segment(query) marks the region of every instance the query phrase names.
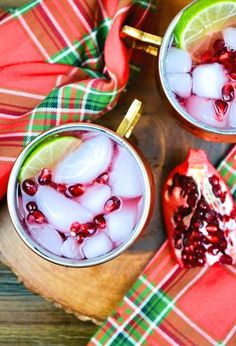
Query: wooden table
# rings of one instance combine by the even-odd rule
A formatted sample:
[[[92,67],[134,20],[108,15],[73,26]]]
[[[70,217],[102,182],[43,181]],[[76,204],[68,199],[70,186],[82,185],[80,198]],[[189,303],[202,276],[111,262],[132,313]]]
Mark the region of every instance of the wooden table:
[[[135,130],[132,140],[138,144],[151,163],[155,176],[156,184],[158,188],[156,200],[155,214],[148,230],[138,244],[132,247],[131,251],[136,251],[141,249],[148,250],[152,255],[164,240],[165,236],[160,210],[160,189],[166,176],[170,170],[184,158],[189,147],[204,148],[215,165],[228,149],[228,145],[208,143],[191,135],[178,127],[162,104],[161,99],[156,89],[154,78],[154,58],[147,57],[145,66],[138,78],[122,97],[119,104],[111,114],[104,117],[100,122],[115,130],[134,97],[138,98],[144,102],[144,112],[139,124]],[[19,283],[14,275],[4,265],[0,265],[0,345],[86,345],[91,335],[95,332],[96,328],[91,322],[81,322],[74,315],[66,313],[40,297],[32,294]],[[188,2],[183,0],[173,1],[161,1],[156,23],[156,32],[162,35],[168,23],[177,11]],[[11,2],[17,4],[17,1],[0,0],[0,6]],[[0,208],[5,208],[5,200],[0,204]],[[22,4],[25,0],[18,0]]]

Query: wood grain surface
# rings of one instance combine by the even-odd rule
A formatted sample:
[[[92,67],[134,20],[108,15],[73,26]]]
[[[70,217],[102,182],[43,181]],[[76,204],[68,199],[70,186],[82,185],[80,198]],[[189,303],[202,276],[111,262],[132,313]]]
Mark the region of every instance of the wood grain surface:
[[[99,322],[109,314],[132,284],[137,276],[165,239],[165,235],[161,213],[161,188],[167,175],[173,167],[183,160],[189,147],[204,148],[208,154],[211,161],[216,164],[228,149],[228,145],[209,143],[197,138],[178,127],[163,105],[154,81],[154,70],[155,58],[146,57],[145,66],[139,76],[126,93],[122,96],[117,108],[98,122],[112,129],[116,129],[134,97],[140,99],[144,104],[143,116],[135,129],[131,140],[140,147],[152,166],[157,190],[154,214],[151,222],[146,232],[131,248],[118,258],[108,263],[93,268],[81,269],[63,268],[49,263],[32,253],[17,236],[11,224],[4,200],[0,206],[0,252],[2,261],[14,271],[29,289],[53,301],[67,310],[75,313],[79,317],[94,319]],[[1,267],[1,272],[6,273],[1,277],[0,288],[0,345],[9,342],[7,335],[11,335],[12,345],[16,339],[20,340],[17,345],[24,344],[31,338],[33,344],[64,345],[83,345],[86,338],[94,332],[92,325],[87,322],[84,330],[82,322],[76,322],[73,316],[65,314],[40,298],[30,294],[15,282],[13,278],[5,268]],[[163,34],[168,24],[178,10],[189,1],[181,1],[161,0],[156,18],[155,33]],[[15,288],[14,292],[6,289],[1,296],[2,285],[7,287],[8,274]],[[6,2],[0,0],[0,4]]]

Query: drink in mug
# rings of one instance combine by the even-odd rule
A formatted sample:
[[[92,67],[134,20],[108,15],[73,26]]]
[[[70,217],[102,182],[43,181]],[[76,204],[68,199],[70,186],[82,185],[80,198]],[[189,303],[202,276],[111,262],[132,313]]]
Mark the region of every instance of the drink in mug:
[[[214,0],[201,0],[188,7],[181,17],[177,25],[171,42],[169,48],[166,63],[166,69],[169,85],[178,101],[187,113],[198,122],[208,125],[214,128],[225,129],[236,128],[236,1]]]
[[[70,259],[78,260],[95,258],[110,252],[128,239],[139,220],[143,202],[144,187],[137,164],[127,149],[102,132],[78,130],[68,135],[58,135],[44,141],[26,158],[19,175],[18,194],[18,217],[25,230],[35,243],[55,255]]]

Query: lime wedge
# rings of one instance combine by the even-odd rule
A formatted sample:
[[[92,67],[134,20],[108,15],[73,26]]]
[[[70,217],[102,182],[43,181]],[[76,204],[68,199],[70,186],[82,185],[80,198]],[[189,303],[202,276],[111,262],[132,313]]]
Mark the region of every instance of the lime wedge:
[[[52,169],[57,162],[61,160],[64,154],[69,150],[79,146],[81,142],[81,140],[72,136],[65,136],[63,137],[55,137],[47,141],[42,143],[32,152],[30,154],[26,159],[20,171],[19,176],[19,181],[21,182],[26,179],[34,177],[37,174],[44,168],[48,168]]]
[[[225,26],[236,22],[236,0],[199,0],[191,6],[185,10],[178,23],[175,30],[175,37],[177,46],[180,48],[191,51],[193,44],[199,41],[204,38],[206,38],[217,32],[221,31]]]

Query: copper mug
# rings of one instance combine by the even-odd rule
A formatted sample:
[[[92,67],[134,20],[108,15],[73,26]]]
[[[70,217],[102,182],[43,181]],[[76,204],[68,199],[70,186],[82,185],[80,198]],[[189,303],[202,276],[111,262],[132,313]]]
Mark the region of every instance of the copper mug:
[[[188,114],[188,113],[179,103],[169,85],[167,77],[166,67],[166,63],[168,50],[172,43],[174,31],[177,24],[185,10],[193,5],[196,1],[182,9],[175,17],[169,25],[163,37],[164,38],[141,31],[129,26],[124,26],[122,32],[128,44],[137,49],[142,50],[156,57],[156,65],[155,72],[156,80],[159,90],[164,96],[167,105],[170,109],[172,114],[180,125],[195,135],[209,141],[229,143],[236,142],[236,129],[218,129],[206,124],[201,123]]]
[[[132,104],[116,132],[99,125],[84,123],[74,123],[62,125],[54,128],[42,134],[33,140],[22,152],[17,159],[12,170],[9,181],[7,195],[8,207],[11,219],[15,229],[20,237],[31,250],[45,259],[59,265],[71,267],[87,267],[92,266],[106,262],[114,258],[124,252],[141,234],[149,222],[152,213],[154,202],[154,181],[150,166],[138,149],[131,145],[128,139],[141,114],[141,101],[135,100]],[[84,259],[78,260],[61,257],[53,254],[43,248],[33,240],[25,228],[20,217],[17,204],[18,200],[18,178],[20,170],[29,153],[33,151],[39,144],[52,136],[73,133],[80,130],[89,132],[102,133],[120,145],[131,154],[137,165],[143,185],[143,201],[139,217],[136,225],[129,237],[117,247],[105,254],[101,256],[89,259]]]

